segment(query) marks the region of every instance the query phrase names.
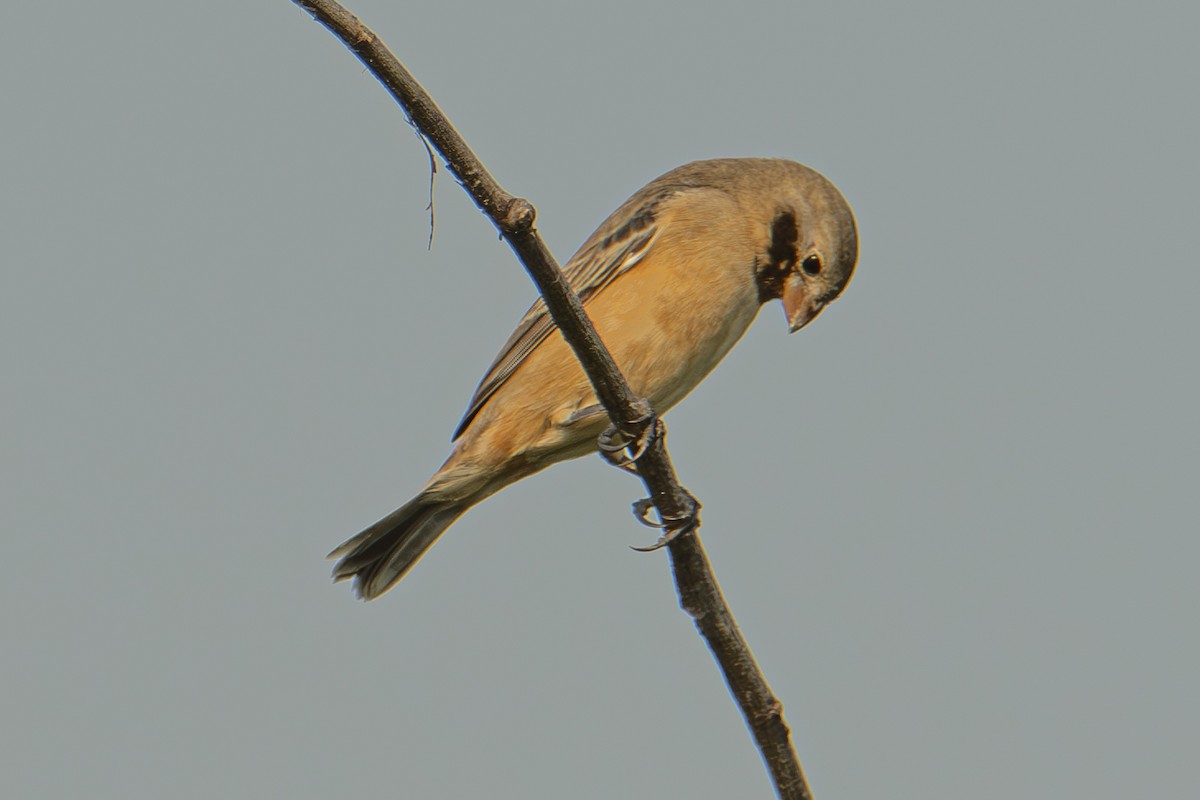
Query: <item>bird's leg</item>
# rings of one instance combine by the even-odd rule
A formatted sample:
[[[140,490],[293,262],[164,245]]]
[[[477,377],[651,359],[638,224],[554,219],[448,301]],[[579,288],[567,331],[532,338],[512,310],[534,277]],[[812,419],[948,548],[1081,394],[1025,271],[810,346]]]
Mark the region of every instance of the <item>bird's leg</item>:
[[[663,533],[654,544],[643,547],[631,546],[631,549],[641,552],[653,552],[670,544],[681,536],[697,529],[700,525],[699,512],[702,505],[691,493],[683,489],[687,507],[684,512],[677,516],[665,517],[659,511],[660,521],[649,519],[649,512],[657,509],[651,498],[643,498],[633,503],[634,516],[641,523],[650,527],[662,529]]]
[[[643,399],[637,402],[638,418],[621,424],[610,425],[598,438],[598,448],[601,456],[610,464],[636,475],[640,475],[636,463],[657,441],[661,441],[666,435],[665,426],[647,401]],[[659,520],[655,521],[649,517],[650,511],[658,511],[651,498],[643,498],[633,503],[633,511],[636,519],[644,525],[663,530],[662,534],[654,544],[644,547],[631,547],[639,552],[650,552],[663,548],[683,535],[697,529],[700,524],[699,513],[701,505],[692,494],[683,488],[684,511],[677,515],[666,517],[659,511]]]
[[[599,437],[598,446],[601,457],[612,465],[638,475],[635,464],[655,441],[665,436],[665,427],[648,402],[644,399],[637,402],[638,418],[618,425],[610,425]]]

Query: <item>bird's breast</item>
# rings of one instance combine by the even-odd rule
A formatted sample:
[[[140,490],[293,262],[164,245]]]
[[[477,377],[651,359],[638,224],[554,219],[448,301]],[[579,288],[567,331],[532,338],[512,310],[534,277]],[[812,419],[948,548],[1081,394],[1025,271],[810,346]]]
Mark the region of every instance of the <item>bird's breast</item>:
[[[750,269],[730,265],[705,270],[693,262],[681,270],[672,264],[646,263],[620,279],[588,309],[599,332],[635,393],[648,398],[660,414],[676,404],[710,373],[746,331],[758,312],[759,304]]]

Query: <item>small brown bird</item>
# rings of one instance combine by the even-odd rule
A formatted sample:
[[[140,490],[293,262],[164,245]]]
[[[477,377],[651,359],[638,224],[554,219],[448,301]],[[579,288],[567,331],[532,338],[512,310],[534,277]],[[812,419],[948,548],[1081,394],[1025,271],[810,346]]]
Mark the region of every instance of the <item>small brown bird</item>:
[[[820,174],[796,162],[776,159],[725,159],[690,163],[663,175],[632,196],[595,231],[564,267],[564,273],[634,392],[661,414],[676,404],[708,374],[742,336],[765,301],[781,298],[791,332],[804,327],[841,293],[852,276],[857,257],[857,236],[853,213],[837,189]],[[552,464],[597,451],[597,439],[610,423],[577,361],[539,299],[525,315],[480,384],[455,435],[451,456],[414,499],[332,551],[335,581],[354,578],[356,591],[363,599],[373,599],[393,587],[459,516],[493,493]]]

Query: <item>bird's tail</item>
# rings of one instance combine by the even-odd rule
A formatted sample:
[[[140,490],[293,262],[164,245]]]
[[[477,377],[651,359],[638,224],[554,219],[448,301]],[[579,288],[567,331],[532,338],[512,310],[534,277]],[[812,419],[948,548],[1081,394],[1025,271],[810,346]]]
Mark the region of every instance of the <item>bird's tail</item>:
[[[449,503],[432,500],[422,494],[336,548],[327,558],[339,558],[333,572],[335,582],[354,578],[356,594],[366,600],[370,600],[384,593],[403,577],[449,526],[468,509],[470,504]]]

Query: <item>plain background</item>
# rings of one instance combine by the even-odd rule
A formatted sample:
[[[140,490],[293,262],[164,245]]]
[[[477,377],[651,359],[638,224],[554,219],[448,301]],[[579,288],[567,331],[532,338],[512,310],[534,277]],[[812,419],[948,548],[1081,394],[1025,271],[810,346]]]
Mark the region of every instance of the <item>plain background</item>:
[[[665,556],[629,552],[654,537],[629,516],[641,485],[590,457],[505,490],[463,518],[399,588],[368,606],[328,581],[327,550],[406,500],[441,462],[472,388],[535,293],[515,260],[445,171],[436,180],[437,239],[428,253],[428,157],[390,98],[343,46],[290,2],[17,3],[0,26],[0,154],[3,580],[0,584],[0,780],[9,798],[771,797],[761,762],[703,644],[677,607]],[[760,155],[794,157],[828,174],[856,208],[862,239],[860,270],[842,300],[795,337],[773,303],[722,367],[669,417],[670,448],[683,482],[705,502],[704,539],[734,610],[779,697],[817,797],[1180,797],[1194,793],[1200,663],[1197,618],[1198,346],[1196,4],[915,3],[357,2],[352,7],[422,80],[505,187],[538,205],[540,229],[561,260],[626,196],[660,173],[695,158]]]

